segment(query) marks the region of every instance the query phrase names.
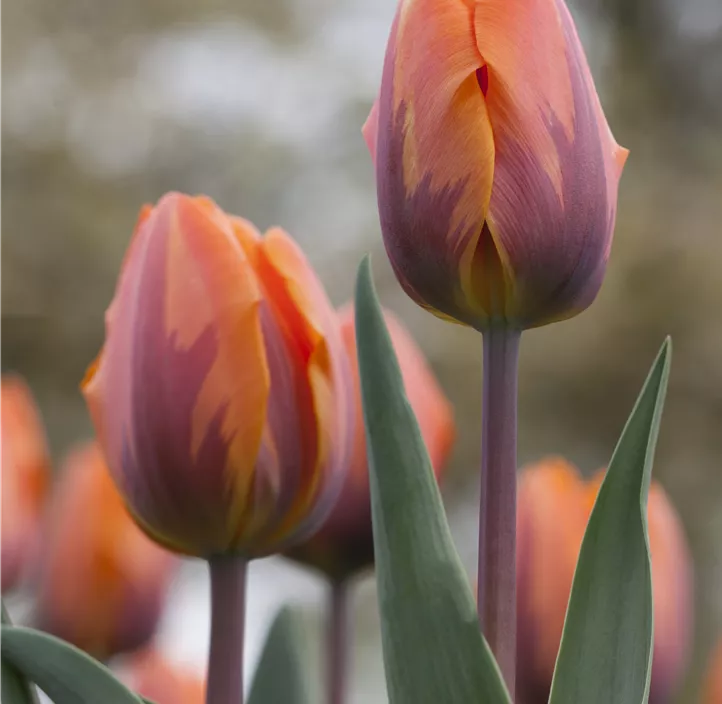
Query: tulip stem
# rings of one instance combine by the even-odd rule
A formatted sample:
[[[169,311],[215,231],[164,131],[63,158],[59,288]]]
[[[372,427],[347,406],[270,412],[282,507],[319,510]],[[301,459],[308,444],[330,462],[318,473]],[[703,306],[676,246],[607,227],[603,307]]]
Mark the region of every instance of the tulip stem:
[[[499,327],[484,331],[481,482],[477,600],[480,626],[495,656],[513,702],[515,685],[516,651],[516,496],[517,386],[520,331]]]
[[[329,598],[328,628],[327,635],[327,670],[328,704],[344,704],[348,676],[350,642],[352,637],[349,598],[349,579],[339,579],[332,581]]]
[[[243,662],[247,563],[242,557],[228,556],[218,556],[209,560],[211,588],[211,637],[207,676],[206,704],[243,704]]]

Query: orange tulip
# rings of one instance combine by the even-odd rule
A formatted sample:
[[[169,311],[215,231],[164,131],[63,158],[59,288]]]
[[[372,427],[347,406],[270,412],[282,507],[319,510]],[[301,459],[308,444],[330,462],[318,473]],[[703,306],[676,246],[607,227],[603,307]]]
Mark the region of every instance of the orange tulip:
[[[158,704],[205,704],[205,684],[201,677],[190,672],[185,668],[173,665],[166,660],[157,652],[153,650],[145,650],[136,655],[129,661],[127,671],[122,678],[128,687],[141,696]]]
[[[609,253],[616,209],[618,183],[627,152],[615,143],[601,108],[579,38],[563,0],[400,0],[388,43],[379,97],[363,130],[375,162],[380,218],[386,249],[399,281],[413,300],[435,313],[481,329],[500,324],[527,328],[570,317],[587,307],[599,291]]]
[[[350,468],[342,492],[329,517],[318,532],[305,542],[286,553],[291,558],[319,569],[334,579],[341,580],[360,570],[373,564],[374,558],[368,468],[355,334],[353,306],[347,305],[339,311],[342,333],[353,371],[357,415],[356,429]],[[385,318],[396,352],[410,403],[415,412],[437,479],[441,476],[452,447],[455,431],[452,408],[417,345],[401,323],[390,312],[385,312]]]
[[[110,476],[97,444],[91,441],[68,453],[51,500],[45,530],[37,609],[38,626],[101,658],[140,647],[153,635],[160,616],[174,561],[173,556],[150,541],[139,529],[128,514]]]
[[[8,375],[2,378],[1,390],[2,488],[2,592],[7,591],[17,585],[27,573],[33,563],[38,541],[38,524],[50,479],[50,461],[42,422],[29,388],[20,377]]]
[[[322,287],[299,248],[282,229],[272,229],[263,237],[246,221],[226,215],[210,199],[170,193],[154,208],[144,208],[121,272],[115,296],[106,316],[106,343],[98,360],[90,368],[82,387],[112,474],[135,519],[153,538],[174,551],[204,557],[235,552],[248,558],[270,554],[305,536],[325,518],[341,485],[350,443],[352,412],[347,365],[335,316]]]
[[[720,638],[709,659],[703,689],[701,704],[722,704],[722,638]]]
[[[583,480],[577,469],[561,458],[545,460],[521,473],[519,484],[517,526],[518,546],[517,557],[518,657],[517,689],[521,701],[530,704],[547,701],[575,568],[585,529],[604,474],[600,472],[589,483]],[[648,514],[654,600],[654,652],[650,704],[659,704],[669,700],[683,673],[691,639],[692,611],[692,565],[680,521],[664,490],[656,483],[651,484],[648,505]]]

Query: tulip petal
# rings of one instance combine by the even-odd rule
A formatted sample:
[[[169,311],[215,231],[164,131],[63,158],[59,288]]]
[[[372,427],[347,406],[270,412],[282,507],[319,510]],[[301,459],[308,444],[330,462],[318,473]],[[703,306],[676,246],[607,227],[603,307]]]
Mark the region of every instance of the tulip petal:
[[[489,85],[486,100],[496,146],[493,187],[489,208],[488,224],[501,258],[509,268],[516,287],[505,316],[525,324],[537,325],[574,314],[592,302],[600,286],[609,252],[616,207],[617,186],[626,151],[616,145],[604,117],[582,49],[569,13],[561,0],[530,0],[522,3],[477,1],[474,20],[477,44],[489,67]],[[522,310],[514,302],[523,302]]]
[[[104,427],[103,414],[120,412],[126,423],[110,422],[107,426],[122,430],[117,438],[107,438],[109,459],[123,457],[119,465],[111,467],[124,492],[139,499],[130,502],[141,525],[164,525],[177,543],[204,544],[209,553],[227,548],[218,541],[229,533],[225,524],[231,507],[246,502],[251,487],[252,469],[263,432],[269,383],[259,314],[260,292],[257,279],[233,233],[230,222],[220,211],[175,193],[163,198],[137,237],[121,277],[116,296],[118,315],[109,321],[106,346],[97,372],[85,386],[92,410],[103,386],[104,407],[95,411]],[[218,497],[225,496],[229,511],[220,511]],[[178,443],[178,438],[187,438],[188,446]],[[152,239],[143,231],[155,230]]]
[[[340,487],[340,469],[344,464],[351,440],[345,436],[352,426],[348,420],[340,417],[350,406],[345,388],[346,376],[340,365],[343,355],[335,314],[321,285],[300,249],[284,231],[276,228],[266,234],[259,249],[258,271],[264,285],[265,294],[277,312],[276,318],[286,322],[286,343],[292,346],[289,357],[298,361],[303,382],[297,385],[296,402],[298,406],[302,464],[298,483],[289,494],[294,502],[281,512],[281,519],[267,538],[268,543],[277,543],[292,526],[295,538],[302,535],[308,527],[317,524],[320,516],[330,509],[328,499],[336,495]],[[299,527],[300,516],[309,516]],[[309,510],[315,505],[319,508],[314,511]],[[283,442],[285,438],[277,438],[277,442]]]
[[[378,106],[377,154],[377,183],[381,221],[387,251],[398,278],[411,297],[434,312],[475,324],[486,313],[474,298],[475,254],[484,224],[492,188],[494,148],[491,126],[476,73],[485,63],[476,46],[473,30],[473,9],[457,0],[401,2],[388,45]],[[367,131],[369,138],[373,137],[373,110]]]

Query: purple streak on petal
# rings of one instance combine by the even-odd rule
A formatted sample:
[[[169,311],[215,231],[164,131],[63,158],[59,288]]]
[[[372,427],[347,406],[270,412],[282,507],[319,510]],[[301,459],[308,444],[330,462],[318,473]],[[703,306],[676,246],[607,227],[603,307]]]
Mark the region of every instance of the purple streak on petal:
[[[381,226],[386,250],[397,277],[407,294],[424,307],[430,307],[469,324],[477,322],[477,316],[462,307],[462,300],[459,294],[459,260],[468,242],[480,229],[477,223],[460,223],[454,231],[450,230],[454,210],[467,184],[463,180],[439,190],[432,189],[430,172],[424,175],[411,194],[404,183],[403,159],[407,134],[405,123],[407,108],[403,101],[396,106],[394,99],[394,67],[396,55],[397,16],[392,27],[384,65],[378,108],[379,129],[377,139],[376,162],[377,193]]]
[[[606,175],[604,145],[600,138],[596,108],[585,80],[581,56],[570,50],[567,55],[574,107],[574,134],[570,141],[560,120],[552,114],[548,128],[559,154],[561,177],[561,200],[554,185],[535,154],[522,143],[512,139],[507,129],[494,128],[496,149],[495,178],[489,210],[495,234],[500,238],[514,273],[519,316],[525,326],[534,326],[569,316],[587,307],[594,299],[602,283],[613,228],[617,193],[609,193]],[[499,121],[513,119],[513,115],[496,115],[491,112],[492,127]],[[565,32],[571,46],[569,17],[562,16]]]
[[[130,385],[131,408],[126,430],[120,481],[134,513],[153,530],[168,537],[172,542],[183,544],[205,553],[219,552],[227,547],[229,534],[227,518],[232,495],[228,472],[228,440],[222,434],[222,422],[227,407],[219,405],[194,458],[191,450],[192,420],[197,397],[218,352],[218,336],[213,326],[209,325],[187,349],[180,348],[176,334],[166,337],[164,314],[166,283],[166,237],[148,238],[135,299],[133,337],[130,360],[116,360],[117,365],[124,365]]]

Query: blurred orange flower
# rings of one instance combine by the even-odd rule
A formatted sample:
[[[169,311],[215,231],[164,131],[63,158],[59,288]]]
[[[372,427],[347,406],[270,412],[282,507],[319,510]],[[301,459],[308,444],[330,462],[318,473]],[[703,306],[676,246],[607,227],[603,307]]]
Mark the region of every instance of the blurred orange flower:
[[[517,526],[518,673],[517,679],[520,701],[529,704],[547,701],[576,563],[587,522],[604,475],[603,469],[587,483],[575,467],[560,458],[550,458],[530,467],[521,473],[519,480]],[[654,652],[650,704],[667,703],[677,686],[684,671],[691,641],[692,615],[692,565],[682,526],[674,508],[660,485],[652,483],[649,494],[648,513],[654,599]]]
[[[262,237],[249,222],[227,215],[208,198],[171,193],[143,210],[121,271],[115,296],[106,315],[106,342],[99,357],[89,370],[82,387],[114,480],[139,525],[157,541],[175,551],[201,557],[235,552],[250,558],[271,554],[306,536],[325,519],[341,486],[351,441],[353,407],[347,365],[335,314],[321,285],[300,249],[284,231],[273,228]]]
[[[140,647],[148,641],[155,631],[162,609],[175,558],[147,538],[129,516],[108,472],[99,448],[95,441],[79,446],[69,453],[63,465],[52,496],[46,521],[37,605],[37,620],[40,627],[101,658]]]
[[[205,685],[202,677],[191,672],[187,668],[169,663],[161,654],[154,650],[148,649],[135,654],[129,661],[127,671],[123,674],[123,679],[127,686],[139,695],[152,701],[156,704],[205,704]]]
[[[8,591],[19,583],[33,564],[37,549],[39,521],[50,480],[51,470],[45,434],[40,416],[29,388],[19,376],[3,375],[1,386],[2,500],[2,592]]]
[[[703,689],[701,704],[722,704],[722,638],[720,638],[709,658],[707,668]]]
[[[373,564],[374,557],[367,455],[356,346],[353,305],[346,305],[338,313],[344,341],[353,371],[356,407],[356,425],[351,463],[342,492],[331,514],[320,530],[304,543],[287,552],[287,556],[325,572],[329,577],[339,580]],[[384,316],[397,355],[409,401],[416,415],[437,479],[441,477],[453,445],[455,430],[452,408],[413,338],[394,315],[385,310]]]

